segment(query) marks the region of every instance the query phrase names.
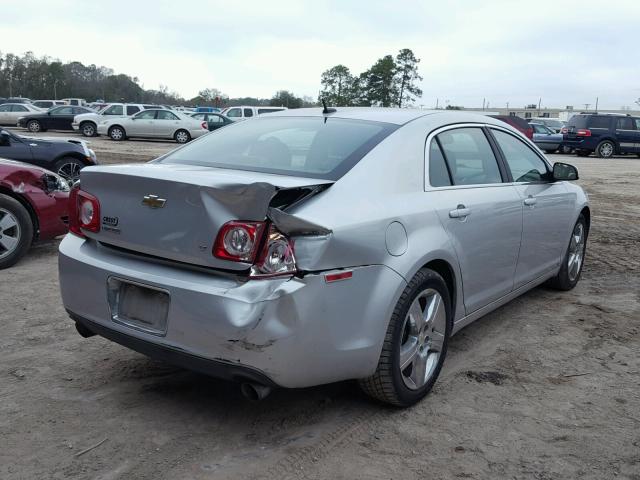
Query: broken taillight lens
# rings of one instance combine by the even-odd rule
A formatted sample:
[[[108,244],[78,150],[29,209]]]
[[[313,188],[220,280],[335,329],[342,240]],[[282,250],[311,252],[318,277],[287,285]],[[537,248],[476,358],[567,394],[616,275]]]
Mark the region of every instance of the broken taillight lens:
[[[271,224],[265,241],[259,257],[256,262],[252,267],[250,276],[254,278],[269,277],[294,274],[297,270],[294,250],[293,241],[279,231]]]
[[[81,237],[85,237],[83,230],[94,232],[100,231],[100,205],[98,199],[87,192],[81,190],[79,186],[75,186],[71,191],[69,197],[69,230],[73,233]]]

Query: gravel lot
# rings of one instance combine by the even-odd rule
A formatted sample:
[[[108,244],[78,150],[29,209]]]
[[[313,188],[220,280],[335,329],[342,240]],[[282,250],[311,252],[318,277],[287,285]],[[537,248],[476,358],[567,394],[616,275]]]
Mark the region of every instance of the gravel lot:
[[[553,156],[555,161],[568,161],[577,165],[592,202],[593,222],[582,280],[574,291],[562,293],[539,287],[463,330],[453,338],[443,372],[432,394],[412,409],[395,410],[372,403],[350,382],[302,390],[278,390],[259,404],[243,399],[237,386],[156,362],[98,337],[81,339],[66,315],[59,300],[55,242],[36,247],[14,268],[0,272],[0,353],[0,479],[108,479],[367,478],[384,479],[413,478],[606,479],[613,478],[640,479],[640,221],[640,160],[632,156],[608,160]],[[144,161],[176,145],[141,141],[118,143],[96,138],[92,145],[101,160],[111,162],[131,158]]]

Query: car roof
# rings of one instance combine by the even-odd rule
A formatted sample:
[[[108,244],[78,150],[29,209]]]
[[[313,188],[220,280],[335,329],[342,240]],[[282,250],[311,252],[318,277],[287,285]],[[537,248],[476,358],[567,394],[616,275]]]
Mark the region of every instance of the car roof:
[[[334,107],[335,112],[324,114],[321,107],[310,108],[289,109],[272,113],[260,118],[285,117],[325,117],[382,122],[403,125],[416,119],[427,116],[432,116],[434,122],[442,121],[444,123],[488,123],[502,126],[503,123],[479,112],[470,112],[451,110],[428,110],[404,108],[370,107]]]

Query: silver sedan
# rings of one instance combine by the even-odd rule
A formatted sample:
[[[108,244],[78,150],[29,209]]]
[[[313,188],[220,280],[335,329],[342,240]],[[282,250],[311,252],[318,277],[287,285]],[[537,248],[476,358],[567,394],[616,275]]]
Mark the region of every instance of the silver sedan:
[[[207,122],[199,121],[181,113],[163,109],[148,109],[129,117],[119,117],[104,120],[98,124],[97,131],[99,135],[108,135],[112,140],[121,141],[132,137],[173,139],[179,143],[186,143],[209,132]]]
[[[304,387],[355,378],[371,397],[401,407],[418,402],[432,388],[444,363],[450,336],[510,300],[545,282],[563,291],[573,288],[580,279],[591,217],[586,193],[570,181],[578,179],[577,169],[561,162],[551,165],[534,144],[503,122],[472,113],[368,108],[290,110],[231,125],[149,163],[87,167],[81,171],[81,185],[71,191],[70,231],[60,246],[59,264],[62,299],[81,336],[99,335],[153,357],[241,383],[244,395],[261,399],[274,387]]]

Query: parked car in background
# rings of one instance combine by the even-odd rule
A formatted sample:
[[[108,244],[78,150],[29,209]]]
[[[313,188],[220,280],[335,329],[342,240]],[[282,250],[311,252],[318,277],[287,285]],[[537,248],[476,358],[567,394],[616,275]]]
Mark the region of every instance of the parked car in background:
[[[39,108],[46,110],[51,108],[55,106],[63,105],[67,105],[66,104],[63,100],[36,100],[31,104]]]
[[[149,109],[130,117],[120,117],[101,121],[98,125],[98,134],[107,135],[113,140],[120,141],[130,138],[158,138],[173,139],[179,143],[185,143],[209,132],[207,122],[194,119],[181,113],[164,109]]]
[[[71,125],[74,130],[79,130],[84,136],[91,137],[97,135],[97,127],[100,122],[115,117],[121,117],[130,116],[146,109],[158,109],[163,107],[157,105],[128,103],[111,103],[99,112],[85,113],[76,115]]]
[[[531,140],[533,140],[533,128],[527,121],[520,117],[513,115],[490,115],[491,117],[502,121],[510,125],[522,133]]]
[[[221,114],[217,113],[193,113],[189,116],[198,120],[207,122],[208,130],[211,131],[218,129],[233,122],[227,117]]]
[[[565,122],[555,118],[543,117],[534,117],[526,120],[530,123],[535,123],[544,125],[550,129],[555,133],[560,133],[561,129],[565,126]]]
[[[64,105],[52,108],[46,112],[32,113],[23,116],[18,119],[17,125],[21,127],[27,128],[30,132],[35,133],[50,129],[57,130],[73,130],[71,125],[75,116],[84,113],[93,113],[94,111],[88,108],[84,107]]]
[[[20,117],[31,114],[40,114],[44,111],[28,103],[21,104],[13,103],[6,103],[1,105],[0,106],[0,125],[7,125],[16,126]]]
[[[256,107],[250,106],[237,106],[233,107],[227,107],[220,112],[233,121],[240,120],[280,111],[287,110],[287,107],[282,107],[260,106]]]
[[[616,154],[637,153],[640,157],[640,118],[627,115],[582,113],[572,116],[562,130],[563,136],[563,145],[574,148],[578,156],[586,156],[595,152],[599,158],[609,158]]]
[[[503,122],[473,113],[384,108],[315,108],[276,113],[232,125],[149,163],[92,167],[82,170],[80,185],[71,192],[70,232],[59,246],[59,277],[63,304],[85,338],[97,334],[154,357],[242,383],[242,391],[251,398],[263,398],[273,386],[300,388],[357,378],[364,391],[378,400],[402,407],[416,403],[431,390],[442,368],[451,334],[545,281],[565,291],[579,283],[591,215],[586,194],[570,180],[578,180],[578,170],[564,163],[551,164],[526,137]]]
[[[86,104],[86,100],[81,98],[66,98],[61,100],[68,104],[66,105],[79,106],[85,106]]]
[[[547,153],[551,154],[557,151],[561,147],[563,140],[563,134],[555,132],[545,125],[532,122],[530,124],[534,130],[533,137],[533,141],[539,148]]]
[[[63,178],[51,172],[32,165],[0,158],[0,269],[8,268],[21,259],[28,251],[33,242],[48,240],[66,233],[68,229],[68,205],[69,185]]]
[[[21,136],[9,131],[0,129],[0,157],[32,164],[52,171],[63,177],[71,184],[79,178],[80,170],[86,166],[97,165],[96,154],[88,147],[87,142],[80,140],[56,138],[37,138]]]
[[[22,104],[26,103],[31,104],[32,100],[28,98],[24,97],[11,97],[6,99],[5,99],[1,102],[0,103],[18,103]]]
[[[221,111],[221,109],[220,108],[212,107],[196,107],[195,110],[195,112],[202,113],[202,112],[209,113],[217,113]]]

